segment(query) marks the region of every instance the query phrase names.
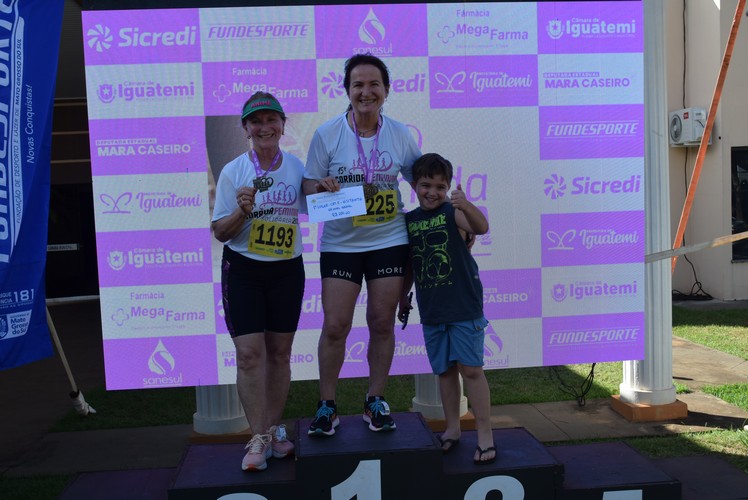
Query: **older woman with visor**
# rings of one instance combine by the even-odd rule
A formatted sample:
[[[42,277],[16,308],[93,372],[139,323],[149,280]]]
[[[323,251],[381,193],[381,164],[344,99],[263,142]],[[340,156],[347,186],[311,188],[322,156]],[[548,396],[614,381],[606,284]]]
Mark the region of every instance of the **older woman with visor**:
[[[280,424],[288,393],[291,375],[290,357],[293,340],[299,322],[305,279],[298,213],[306,211],[305,198],[301,190],[304,166],[298,158],[281,150],[279,144],[285,126],[286,116],[278,100],[269,93],[257,92],[251,96],[242,108],[241,123],[251,148],[224,166],[217,183],[215,206],[211,225],[216,238],[224,244],[221,273],[222,295],[226,323],[236,348],[238,393],[253,434],[242,462],[242,470],[260,471],[266,469],[269,457],[283,458],[294,453],[294,446],[287,438],[284,425]]]

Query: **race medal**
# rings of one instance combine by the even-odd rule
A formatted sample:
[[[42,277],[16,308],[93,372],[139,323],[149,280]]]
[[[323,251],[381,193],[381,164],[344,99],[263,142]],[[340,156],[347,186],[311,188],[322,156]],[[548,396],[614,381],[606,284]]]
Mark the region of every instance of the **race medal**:
[[[253,185],[258,191],[263,192],[268,190],[272,186],[274,181],[272,177],[266,176],[258,177],[253,179]]]
[[[367,200],[375,196],[378,191],[378,187],[376,185],[372,184],[364,184],[363,189],[364,195]]]
[[[248,249],[250,253],[280,259],[288,259],[293,257],[296,244],[297,233],[297,229],[296,225],[255,219],[252,223],[250,231]]]
[[[397,194],[395,190],[377,191],[370,197],[366,196],[366,202],[367,214],[353,217],[353,226],[367,226],[391,222],[397,216]]]

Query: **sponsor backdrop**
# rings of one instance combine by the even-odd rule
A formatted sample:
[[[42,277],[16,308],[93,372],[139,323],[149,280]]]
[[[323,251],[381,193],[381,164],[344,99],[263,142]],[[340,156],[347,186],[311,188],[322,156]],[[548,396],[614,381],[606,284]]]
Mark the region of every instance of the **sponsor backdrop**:
[[[303,159],[313,132],[321,123],[344,111],[348,103],[342,84],[343,62],[353,54],[369,52],[385,58],[393,77],[385,113],[407,124],[423,152],[436,151],[454,161],[455,181],[490,220],[490,233],[479,237],[472,251],[483,273],[485,313],[490,322],[485,343],[486,367],[503,368],[639,359],[644,356],[643,35],[642,4],[638,1],[605,1],[311,6],[105,11],[86,11],[83,18],[105,359],[108,389],[234,383],[236,358],[223,321],[218,282],[221,245],[210,234],[211,192],[224,164],[247,149],[237,114],[248,96],[259,89],[275,93],[290,116],[281,147]],[[316,348],[322,319],[318,263],[321,226],[301,218],[308,280],[301,323],[292,355],[293,379],[315,379],[318,375]],[[406,329],[397,328],[393,374],[429,372],[416,308]],[[366,375],[365,288],[358,304],[342,373],[347,377]],[[415,196],[404,180],[400,185],[407,208],[415,206]]]
[[[63,10],[63,3],[38,0],[5,0],[0,8],[0,369],[13,367],[53,355],[46,317],[45,274],[50,181],[51,130],[56,71]]]

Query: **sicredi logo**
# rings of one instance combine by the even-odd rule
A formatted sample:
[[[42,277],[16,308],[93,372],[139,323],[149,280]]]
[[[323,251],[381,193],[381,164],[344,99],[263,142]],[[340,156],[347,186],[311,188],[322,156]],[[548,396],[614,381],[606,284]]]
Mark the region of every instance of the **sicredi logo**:
[[[641,189],[641,175],[635,175],[623,180],[602,180],[587,176],[582,176],[574,177],[571,181],[571,190],[564,177],[557,174],[553,174],[544,180],[544,192],[546,196],[552,199],[558,199],[566,195],[568,191],[569,196],[583,196],[587,195],[592,196],[601,195],[639,193]]]
[[[127,265],[137,269],[197,265],[204,263],[204,250],[200,248],[196,250],[186,251],[174,251],[162,248],[136,248],[125,252],[118,250],[114,250],[110,251],[107,261],[110,267],[114,270],[118,271],[123,270]]]
[[[556,284],[552,287],[551,294],[554,301],[559,302],[563,302],[568,299],[580,301],[587,299],[592,299],[612,297],[625,297],[636,296],[638,293],[638,286],[637,281],[618,283],[611,283],[602,280],[591,282],[578,281],[567,284],[561,283]]]
[[[425,92],[425,88],[427,77],[425,73],[416,73],[408,77],[390,80],[390,91],[396,93],[420,93]],[[333,100],[345,94],[344,81],[343,75],[335,72],[330,72],[320,79],[320,86],[322,93]]]
[[[123,27],[117,32],[118,37],[116,43],[109,27],[101,24],[97,24],[86,32],[88,46],[100,53],[110,49],[115,42],[117,47],[166,47],[195,45],[197,38],[197,26],[186,26],[178,31],[154,31],[142,30],[137,27]]]
[[[636,32],[636,20],[633,19],[629,22],[608,22],[604,20],[596,18],[589,18],[587,19],[574,17],[563,21],[558,19],[550,20],[546,26],[546,33],[551,39],[556,40],[568,35],[573,38],[591,38],[615,36],[633,36]]]
[[[129,82],[115,84],[100,84],[97,90],[97,96],[102,103],[108,104],[112,102],[116,99],[123,99],[127,102],[142,100],[163,100],[169,98],[195,98],[195,86],[194,82],[184,85],[175,84],[173,85],[154,82]]]

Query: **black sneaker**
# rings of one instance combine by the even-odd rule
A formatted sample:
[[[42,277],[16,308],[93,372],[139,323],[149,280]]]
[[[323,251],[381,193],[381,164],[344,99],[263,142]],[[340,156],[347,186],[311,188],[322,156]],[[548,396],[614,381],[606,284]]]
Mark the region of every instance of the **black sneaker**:
[[[382,396],[371,396],[365,401],[364,406],[363,420],[369,424],[369,429],[376,432],[392,430],[396,429],[396,425],[390,414],[390,410],[389,406]]]
[[[334,400],[322,400],[318,402],[318,408],[314,419],[310,425],[308,432],[309,435],[322,435],[331,436],[335,434],[335,429],[339,424],[339,420],[337,414],[337,409]]]

